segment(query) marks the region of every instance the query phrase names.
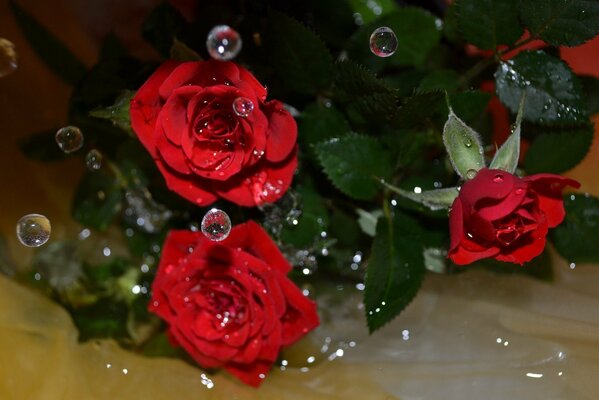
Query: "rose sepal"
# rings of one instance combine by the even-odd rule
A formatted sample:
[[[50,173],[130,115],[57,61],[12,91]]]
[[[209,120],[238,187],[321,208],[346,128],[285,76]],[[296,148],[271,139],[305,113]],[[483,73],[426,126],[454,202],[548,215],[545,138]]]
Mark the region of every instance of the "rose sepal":
[[[458,175],[464,179],[471,178],[474,170],[474,173],[485,167],[485,163],[483,153],[483,149],[479,134],[471,128],[456,115],[450,106],[448,119],[443,128],[443,142],[450,159],[452,165]]]
[[[516,171],[520,154],[520,150],[521,124],[524,110],[525,98],[523,94],[520,104],[515,124],[513,126],[512,133],[500,148],[496,152],[489,168],[492,169],[500,169],[513,174]]]
[[[420,193],[411,192],[397,187],[383,181],[382,184],[388,189],[408,199],[421,204],[433,211],[444,209],[448,209],[452,204],[459,193],[459,188],[455,187],[423,191]]]

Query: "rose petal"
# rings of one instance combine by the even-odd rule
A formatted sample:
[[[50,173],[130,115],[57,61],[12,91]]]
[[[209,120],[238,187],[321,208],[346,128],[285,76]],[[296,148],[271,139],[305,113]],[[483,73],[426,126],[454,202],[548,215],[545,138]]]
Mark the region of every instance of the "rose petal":
[[[319,325],[319,319],[316,304],[304,295],[297,286],[290,281],[286,276],[279,281],[287,300],[287,310],[282,319],[282,336],[281,345],[286,346],[292,344]]]
[[[548,223],[544,216],[539,216],[537,229],[532,232],[528,233],[526,237],[520,238],[515,242],[512,245],[502,248],[501,251],[495,258],[500,261],[515,263],[522,265],[536,257],[542,253],[546,244],[546,237],[548,230]]]
[[[288,111],[283,108],[283,104],[278,101],[274,100],[264,104],[263,111],[268,120],[268,125],[266,151],[265,157],[268,161],[277,162],[284,160],[293,150],[296,144],[297,138],[297,125],[294,119]]]
[[[164,99],[168,98],[174,90],[182,86],[191,85],[206,87],[217,85],[221,85],[227,82],[236,81],[240,79],[238,66],[231,62],[223,62],[210,60],[203,62],[197,62],[193,61],[180,63],[164,81],[159,87],[159,94]]]
[[[168,140],[177,146],[181,146],[181,138],[189,129],[189,121],[187,117],[187,106],[190,101],[203,88],[196,86],[186,86],[174,90],[172,94],[166,101],[158,117],[158,123],[162,125],[163,130]]]
[[[166,138],[165,133],[158,133],[156,136],[156,144],[158,155],[170,168],[181,174],[188,175],[193,172],[186,162],[186,158],[181,148],[176,146]],[[157,130],[161,130],[162,127],[158,123]]]
[[[549,228],[555,227],[560,224],[565,216],[562,193],[564,188],[568,186],[578,189],[580,187],[580,183],[574,180],[557,175],[551,174],[538,174],[525,177],[524,180],[530,183],[532,191],[537,194],[539,201],[539,207],[546,217]]]
[[[514,212],[522,203],[526,197],[527,185],[524,181],[514,179],[511,191],[503,198],[499,201],[488,202],[486,197],[476,202],[475,207],[478,211],[478,215],[483,219],[490,221],[496,221],[505,217]]]
[[[448,255],[453,262],[458,265],[466,265],[478,260],[495,256],[499,253],[499,248],[495,247],[491,247],[477,252],[468,250],[460,245],[456,248],[450,251]]]
[[[258,361],[250,365],[230,363],[225,366],[225,369],[245,383],[254,387],[259,387],[267,376],[274,362],[264,361]]]
[[[156,120],[162,106],[162,101],[159,96],[158,89],[163,82],[180,63],[176,61],[167,61],[160,66],[140,88],[132,99],[130,105],[130,116],[132,128],[143,145],[153,157],[155,156],[154,135],[154,131]]]
[[[464,234],[464,225],[463,209],[460,197],[457,197],[454,201],[450,209],[449,216],[450,242],[450,251],[456,249],[459,245],[461,241]]]
[[[465,208],[476,205],[478,201],[482,199],[495,200],[499,200],[504,198],[512,192],[514,182],[519,179],[505,171],[483,168],[476,175],[473,179],[466,182],[462,185],[459,195],[463,205],[469,205]]]
[[[168,188],[183,197],[200,206],[206,206],[216,201],[217,196],[209,191],[210,184],[206,181],[196,177],[181,175],[169,169],[161,160],[157,160],[156,163],[158,168],[164,177]]]

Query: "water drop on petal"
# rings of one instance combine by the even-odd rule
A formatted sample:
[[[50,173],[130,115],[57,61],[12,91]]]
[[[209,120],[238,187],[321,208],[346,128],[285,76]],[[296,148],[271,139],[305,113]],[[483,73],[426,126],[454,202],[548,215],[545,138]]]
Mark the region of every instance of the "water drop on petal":
[[[247,117],[251,114],[254,109],[254,104],[251,99],[244,97],[237,97],[233,102],[232,106],[234,111],[237,116],[242,117]]]
[[[203,218],[201,224],[201,232],[209,239],[215,241],[221,241],[227,238],[231,230],[231,221],[227,213],[219,209],[213,208],[206,213]]]
[[[96,171],[100,169],[102,165],[102,161],[103,157],[101,153],[97,150],[95,149],[91,149],[87,154],[85,158],[85,163],[89,171]]]
[[[18,59],[14,44],[10,41],[4,38],[0,38],[0,78],[1,78],[10,74],[16,70],[18,66]]]
[[[238,55],[242,47],[242,40],[238,32],[227,25],[216,25],[208,34],[206,44],[209,55],[214,59],[224,61],[232,60]]]
[[[503,183],[504,179],[502,175],[500,174],[496,174],[493,179],[493,182],[498,183]]]
[[[80,149],[83,145],[83,135],[81,131],[78,127],[74,126],[67,126],[58,130],[55,135],[55,139],[60,149],[65,153],[71,153],[76,151]]]
[[[370,48],[373,54],[379,57],[388,57],[394,54],[396,50],[398,45],[398,41],[396,36],[394,32],[388,27],[379,27],[373,31],[370,37]]]
[[[39,214],[28,214],[19,219],[16,226],[16,231],[17,237],[22,244],[28,247],[38,247],[44,245],[49,239],[51,231],[51,224],[47,217]]]

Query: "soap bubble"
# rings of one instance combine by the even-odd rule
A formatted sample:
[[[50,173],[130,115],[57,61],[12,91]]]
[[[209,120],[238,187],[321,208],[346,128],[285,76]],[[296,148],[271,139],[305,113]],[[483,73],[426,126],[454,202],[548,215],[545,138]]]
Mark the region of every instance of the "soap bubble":
[[[16,230],[17,237],[22,244],[28,247],[38,247],[44,245],[49,239],[51,231],[51,224],[47,217],[39,214],[28,214],[20,218],[17,223]]]
[[[227,213],[219,209],[213,208],[206,213],[201,222],[201,231],[206,237],[213,241],[221,241],[227,238],[231,230],[231,221]]]
[[[102,161],[103,157],[101,153],[97,150],[95,149],[91,149],[87,154],[85,158],[85,163],[89,171],[96,171],[100,169],[102,165]]]
[[[247,117],[251,114],[254,109],[254,104],[251,99],[244,97],[237,97],[233,102],[232,106],[234,111],[237,116],[242,117]]]
[[[83,135],[81,131],[78,127],[74,126],[67,126],[60,129],[56,132],[55,139],[60,149],[65,153],[71,153],[76,151],[80,149],[83,145]]]
[[[16,52],[15,45],[10,41],[4,38],[0,38],[0,78],[1,78],[10,74],[16,70],[18,66],[18,57]]]
[[[242,40],[238,32],[227,25],[217,25],[208,33],[206,44],[209,55],[214,59],[223,61],[227,61],[235,58],[241,50],[242,46]]]
[[[398,41],[396,36],[394,32],[388,27],[379,27],[373,31],[370,37],[370,48],[373,54],[380,57],[388,57],[394,54],[396,50],[398,45]]]

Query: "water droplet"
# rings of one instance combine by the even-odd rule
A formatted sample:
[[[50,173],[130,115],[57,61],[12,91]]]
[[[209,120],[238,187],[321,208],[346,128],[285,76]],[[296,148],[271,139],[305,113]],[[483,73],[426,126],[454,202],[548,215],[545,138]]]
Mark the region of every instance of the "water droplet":
[[[55,135],[55,139],[60,149],[65,153],[71,153],[76,151],[80,149],[83,145],[83,135],[81,131],[78,127],[72,126],[67,126],[58,130]]]
[[[496,174],[493,179],[493,182],[498,183],[503,183],[504,180],[503,175],[499,174]]]
[[[237,116],[242,117],[247,117],[251,114],[254,109],[254,104],[251,99],[244,97],[237,97],[233,102],[232,106],[234,111]]]
[[[0,38],[0,78],[1,78],[10,74],[16,70],[18,66],[18,59],[14,44],[10,41],[4,38]]]
[[[398,44],[397,38],[394,32],[388,27],[379,27],[373,31],[370,37],[370,48],[373,54],[379,57],[388,57],[394,54],[397,48]]]
[[[208,34],[206,44],[208,52],[212,58],[217,60],[226,61],[234,59],[239,53],[242,47],[242,40],[238,32],[227,25],[216,25]]]
[[[517,195],[521,195],[524,191],[525,190],[521,188],[517,188],[515,191],[516,196]]]
[[[473,179],[476,176],[477,172],[477,171],[473,169],[468,169],[466,173],[466,178],[469,180]]]
[[[464,145],[468,148],[472,147],[472,141],[468,138],[467,137],[464,141]]]
[[[213,208],[206,213],[201,222],[201,230],[204,235],[211,240],[216,241],[221,241],[227,238],[231,230],[231,222],[227,213],[219,209]]]
[[[49,239],[51,231],[51,224],[47,217],[39,214],[28,214],[19,219],[16,228],[16,233],[19,240],[22,244],[28,247],[38,247],[44,245]]]
[[[85,163],[87,167],[90,171],[96,171],[100,169],[102,165],[102,159],[103,159],[102,155],[98,150],[94,149],[91,149],[87,154],[85,158]]]

